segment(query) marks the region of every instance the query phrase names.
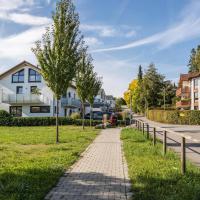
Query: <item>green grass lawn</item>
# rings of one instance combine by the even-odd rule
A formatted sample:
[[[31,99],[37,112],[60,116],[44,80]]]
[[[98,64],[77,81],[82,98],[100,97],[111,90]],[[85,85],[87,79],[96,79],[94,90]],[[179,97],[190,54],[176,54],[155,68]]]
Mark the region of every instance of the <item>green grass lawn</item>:
[[[182,176],[180,172],[180,158],[173,152],[168,150],[166,157],[162,156],[162,144],[158,143],[154,148],[151,141],[147,141],[144,136],[140,132],[135,129],[123,129],[121,138],[122,138],[124,146],[125,156],[128,162],[129,174],[132,184],[133,191],[134,195],[134,200],[200,200],[200,169],[197,168],[188,163],[187,166],[187,171],[186,175]]]
[[[0,200],[38,200],[43,199],[46,193],[55,185],[59,178],[64,172],[68,168],[77,160],[80,154],[98,134],[98,131],[93,129],[87,128],[83,131],[81,127],[69,126],[62,126],[60,129],[60,144],[55,144],[55,127],[0,127]]]

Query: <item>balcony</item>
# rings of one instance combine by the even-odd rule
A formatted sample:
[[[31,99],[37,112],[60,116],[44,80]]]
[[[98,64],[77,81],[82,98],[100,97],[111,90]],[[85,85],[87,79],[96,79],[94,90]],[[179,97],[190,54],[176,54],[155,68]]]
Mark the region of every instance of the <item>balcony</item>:
[[[61,104],[63,107],[76,108],[80,108],[81,106],[81,101],[77,99],[69,98],[65,98],[61,99]]]
[[[178,88],[176,91],[176,96],[179,97],[184,96],[185,98],[189,98],[190,96],[190,88],[189,87],[185,87],[183,88]]]
[[[176,108],[190,108],[191,104],[191,100],[190,99],[188,100],[181,100],[177,102],[176,103]]]
[[[13,105],[21,104],[19,105],[24,104],[28,104],[26,105],[33,104],[45,104],[50,105],[50,99],[47,97],[43,96],[45,95],[28,94],[30,95],[20,94],[7,94],[3,93],[1,96],[1,102],[7,104],[12,104],[10,105],[15,104]]]

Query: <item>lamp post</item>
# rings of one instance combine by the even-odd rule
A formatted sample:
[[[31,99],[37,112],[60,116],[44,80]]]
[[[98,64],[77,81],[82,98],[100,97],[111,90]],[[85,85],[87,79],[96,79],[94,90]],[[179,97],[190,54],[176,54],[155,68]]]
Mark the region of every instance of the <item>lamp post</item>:
[[[132,115],[132,95],[131,90],[129,90],[130,94],[130,123],[131,125]]]

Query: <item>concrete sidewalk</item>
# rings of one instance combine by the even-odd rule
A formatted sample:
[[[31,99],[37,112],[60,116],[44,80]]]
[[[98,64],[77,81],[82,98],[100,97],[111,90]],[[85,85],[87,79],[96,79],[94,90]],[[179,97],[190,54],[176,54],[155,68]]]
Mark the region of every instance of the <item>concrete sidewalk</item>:
[[[45,198],[47,200],[109,200],[124,200],[129,199],[130,194],[130,185],[128,176],[128,172],[126,163],[123,157],[123,155],[120,138],[121,129],[105,129],[101,133],[89,147],[83,155],[83,157],[73,166],[71,170],[64,175],[60,180],[55,188],[53,188]]]
[[[195,139],[200,140],[200,126],[186,125],[181,125],[167,124],[151,121],[147,119],[144,117],[139,116],[141,117],[134,116],[141,120],[149,124],[150,127],[156,127],[165,128],[169,129],[178,133],[179,134],[185,134],[183,135],[189,136]],[[200,167],[200,143],[196,143],[190,140],[187,140],[186,138],[186,156],[188,160],[189,160],[197,166]],[[172,133],[167,133],[167,145],[168,147],[173,149],[174,150],[179,154],[181,153],[181,136],[175,135]],[[160,139],[164,138],[163,137],[163,132],[158,129],[157,130],[157,137]],[[150,128],[150,133],[154,133],[153,132],[152,128]]]

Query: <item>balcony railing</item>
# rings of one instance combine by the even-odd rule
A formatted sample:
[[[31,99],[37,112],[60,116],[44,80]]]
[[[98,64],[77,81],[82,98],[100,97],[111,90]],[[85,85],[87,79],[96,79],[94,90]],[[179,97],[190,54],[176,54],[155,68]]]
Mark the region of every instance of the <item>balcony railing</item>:
[[[190,100],[186,101],[185,100],[181,100],[177,102],[176,103],[176,107],[179,108],[187,108],[191,106],[191,101]]]
[[[61,104],[64,108],[65,107],[80,108],[81,106],[81,101],[77,99],[69,98],[64,98],[62,99],[61,100]]]
[[[49,98],[44,96],[45,95],[28,94],[29,95],[21,94],[7,94],[3,93],[2,95],[1,93],[1,101],[2,103],[11,104],[45,104],[50,105],[50,100]]]

